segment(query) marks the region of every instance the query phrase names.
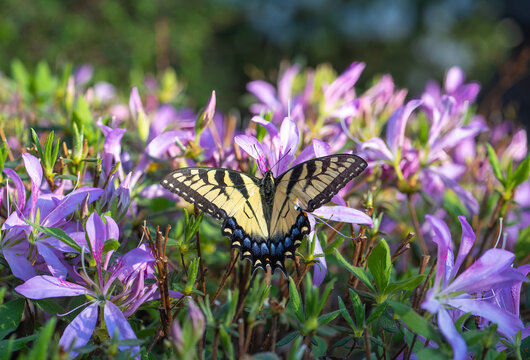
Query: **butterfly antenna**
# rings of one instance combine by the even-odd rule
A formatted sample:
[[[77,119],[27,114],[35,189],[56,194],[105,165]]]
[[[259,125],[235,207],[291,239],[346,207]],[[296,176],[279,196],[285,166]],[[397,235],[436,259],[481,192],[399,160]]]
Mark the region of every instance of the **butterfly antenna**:
[[[256,160],[256,164],[258,169],[260,172],[263,178],[264,174],[262,171],[260,166],[259,165],[259,160]],[[256,146],[257,145],[252,145],[254,149],[256,154],[258,154],[259,157],[259,152]]]
[[[350,239],[354,239],[356,238],[352,237],[346,235],[342,233],[338,230],[336,229],[327,222],[324,220],[320,218],[315,216],[315,220],[322,224],[326,225],[338,234],[344,237],[345,238]]]
[[[288,155],[291,150],[292,149],[288,149],[288,151],[280,157],[276,163],[274,164],[270,170],[272,171],[280,162],[283,159]]]

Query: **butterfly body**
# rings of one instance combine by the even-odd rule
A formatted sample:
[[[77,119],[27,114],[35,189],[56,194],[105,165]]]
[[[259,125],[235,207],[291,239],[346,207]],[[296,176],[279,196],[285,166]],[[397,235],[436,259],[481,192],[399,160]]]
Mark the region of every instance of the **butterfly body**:
[[[233,170],[218,168],[192,167],[176,170],[162,179],[161,184],[187,201],[195,204],[202,211],[219,220],[223,220],[222,233],[231,240],[231,247],[239,249],[242,258],[250,260],[254,270],[271,266],[273,271],[279,269],[285,274],[285,258],[293,258],[304,236],[310,233],[310,226],[306,211],[312,211],[329,202],[333,196],[353,178],[361,173],[366,167],[366,162],[358,156],[343,154],[313,159],[297,165],[275,178],[271,171],[267,171],[261,179]]]

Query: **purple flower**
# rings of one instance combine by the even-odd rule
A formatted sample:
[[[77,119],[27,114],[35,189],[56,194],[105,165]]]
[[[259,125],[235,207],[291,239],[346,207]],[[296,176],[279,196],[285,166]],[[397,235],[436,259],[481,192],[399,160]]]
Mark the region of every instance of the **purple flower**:
[[[434,231],[433,240],[438,246],[437,267],[433,288],[428,291],[425,300],[421,305],[423,309],[437,315],[438,325],[444,335],[453,348],[454,359],[465,359],[466,345],[464,340],[455,328],[450,312],[454,310],[479,316],[498,325],[498,332],[511,339],[519,331],[523,329],[523,325],[520,319],[514,314],[495,306],[475,294],[494,289],[508,288],[517,284],[524,280],[522,274],[511,267],[514,258],[513,254],[507,251],[498,249],[491,249],[487,251],[468,268],[457,276],[460,267],[463,263],[475,241],[475,234],[463,216],[459,217],[462,228],[462,235],[459,252],[455,262],[452,247],[452,243],[449,229],[444,222],[428,214],[426,217]]]
[[[76,283],[64,280],[53,276],[43,275],[33,277],[20,286],[16,287],[16,291],[28,298],[37,299],[56,297],[86,295],[89,304],[66,328],[58,344],[65,349],[74,348],[69,356],[76,357],[75,348],[85,345],[90,339],[95,327],[100,305],[102,305],[105,324],[110,337],[114,337],[116,331],[119,339],[137,339],[126,318],[144,302],[156,298],[156,281],[148,286],[144,281],[147,274],[155,272],[152,268],[154,260],[150,252],[137,248],[130,251],[117,259],[112,267],[108,267],[110,254],[103,254],[104,244],[109,239],[119,237],[118,228],[113,219],[107,216],[105,218],[106,223],[94,212],[88,218],[86,224],[86,234],[89,241],[83,248],[89,252],[97,270],[96,279],[91,279],[86,272],[84,262],[82,268],[82,272],[78,274]],[[139,346],[135,346],[130,349],[133,355],[138,357]],[[122,287],[114,287],[116,279],[122,282]],[[121,351],[128,347],[120,346]],[[82,262],[84,256],[80,254]]]
[[[446,153],[468,139],[472,139],[487,128],[481,120],[476,119],[467,125],[455,127],[449,130],[435,124],[431,127],[431,131],[426,145],[416,148],[412,145],[412,141],[405,136],[408,120],[416,109],[421,105],[423,100],[411,100],[389,117],[385,141],[377,136],[362,143],[362,148],[369,160],[387,165],[394,169],[398,187],[401,191],[411,193],[417,191],[419,186],[423,186],[425,191],[432,194],[442,194],[445,187],[453,190],[461,199],[468,210],[472,213],[478,213],[478,203],[470,193],[455,180],[462,174],[451,160]],[[437,192],[426,187],[438,185]],[[441,124],[441,119],[436,123]]]
[[[204,315],[200,309],[196,306],[191,297],[188,297],[188,309],[187,316],[182,326],[176,318],[173,322],[171,329],[171,339],[179,359],[191,359],[195,358],[196,345],[200,338],[201,340],[206,329],[206,321]]]
[[[101,81],[102,82],[97,82],[94,86],[94,96],[95,98],[103,103],[107,103],[112,101],[114,99],[116,91],[114,86],[110,83]]]
[[[324,95],[325,103],[324,112],[328,113],[334,109],[340,104],[340,100],[349,100],[355,98],[354,86],[358,80],[365,67],[365,63],[354,62],[339,76],[330,84],[324,88]]]
[[[299,69],[297,65],[293,65],[286,70],[278,82],[278,93],[273,85],[261,80],[250,81],[247,85],[247,90],[255,96],[260,103],[251,105],[250,109],[252,113],[257,114],[265,113],[270,110],[273,114],[272,122],[278,122],[285,118],[289,112],[289,102],[292,108],[302,107],[306,104],[300,100],[307,100],[304,96],[293,98],[292,89],[292,84],[295,77],[298,73]]]
[[[44,235],[34,230],[28,221],[34,222],[45,227],[61,227],[68,223],[68,217],[75,211],[87,196],[89,204],[98,199],[103,190],[94,188],[82,187],[73,191],[67,195],[48,193],[41,193],[42,169],[39,160],[30,154],[22,154],[26,170],[32,181],[32,191],[28,201],[24,203],[26,195],[22,181],[16,172],[7,168],[3,170],[15,185],[16,194],[12,209],[8,208],[8,216],[2,227],[3,234],[0,246],[0,251],[8,263],[14,275],[19,278],[26,280],[36,275],[33,263],[38,265],[44,262],[48,271],[54,272],[59,276],[65,276],[65,269],[59,260],[61,256],[54,251],[52,242],[60,242],[54,238],[41,239]],[[30,246],[29,239],[31,233],[32,241],[35,246]]]
[[[94,71],[92,66],[87,64],[83,64],[75,69],[74,72],[74,76],[75,82],[76,84],[83,85],[87,83],[91,80],[93,75],[93,71]]]

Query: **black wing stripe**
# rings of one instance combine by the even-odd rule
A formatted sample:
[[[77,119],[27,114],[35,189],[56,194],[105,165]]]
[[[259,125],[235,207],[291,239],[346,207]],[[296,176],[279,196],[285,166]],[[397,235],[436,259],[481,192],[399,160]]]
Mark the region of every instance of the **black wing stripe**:
[[[289,182],[287,186],[287,195],[289,195],[294,187],[300,179],[300,176],[303,170],[304,166],[298,166],[294,168],[293,169],[289,178]]]
[[[229,177],[235,186],[243,196],[246,200],[247,199],[249,198],[249,194],[244,181],[242,177],[239,173],[233,172],[229,172]]]

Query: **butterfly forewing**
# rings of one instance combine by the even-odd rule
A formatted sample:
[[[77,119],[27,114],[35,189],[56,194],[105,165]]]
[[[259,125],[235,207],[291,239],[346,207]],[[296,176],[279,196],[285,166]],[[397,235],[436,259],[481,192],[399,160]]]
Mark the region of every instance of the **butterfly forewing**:
[[[230,237],[233,247],[241,248],[243,258],[252,258],[252,248],[254,243],[266,242],[268,235],[268,227],[265,219],[263,205],[259,185],[259,179],[237,171],[215,168],[190,167],[177,170],[164,177],[161,182],[164,187],[191,203],[196,204],[199,209],[218,219],[224,220],[223,227],[223,234]]]
[[[312,211],[326,204],[350,181],[357,176],[366,168],[367,164],[363,159],[355,155],[340,154],[313,159],[295,166],[279,176],[276,180],[276,194],[271,218],[270,231],[271,237],[284,232],[286,225],[281,223],[283,218],[294,219],[299,212],[294,205],[298,200],[300,208],[306,211]]]

